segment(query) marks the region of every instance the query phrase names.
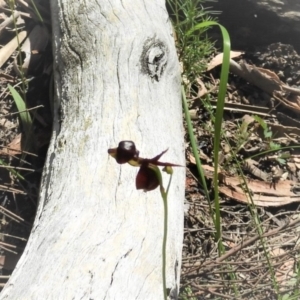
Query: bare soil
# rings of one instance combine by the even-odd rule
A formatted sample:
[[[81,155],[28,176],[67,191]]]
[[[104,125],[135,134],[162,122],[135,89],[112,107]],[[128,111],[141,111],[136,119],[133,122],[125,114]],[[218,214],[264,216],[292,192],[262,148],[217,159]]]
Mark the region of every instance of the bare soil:
[[[215,231],[208,203],[213,207],[214,190],[212,186],[213,128],[210,112],[217,96],[218,87],[220,68],[215,68],[198,80],[199,84],[190,95],[190,108],[193,118],[194,131],[197,137],[198,147],[210,192],[210,200],[205,198],[202,186],[197,173],[193,156],[188,137],[186,137],[187,153],[186,206],[182,274],[181,281],[182,299],[278,299],[278,294],[285,295],[294,290],[297,275],[300,245],[299,240],[300,221],[299,217],[300,203],[298,188],[300,179],[300,150],[296,147],[300,141],[299,131],[300,97],[286,92],[283,97],[296,106],[290,107],[236,75],[230,74],[224,116],[223,131],[224,137],[221,141],[219,182],[222,224],[222,241],[225,252],[219,257],[214,236]],[[252,52],[248,52],[236,59],[239,64],[243,63],[269,70],[278,75],[283,83],[296,89],[300,88],[300,57],[291,45],[275,43],[265,47],[259,47]],[[272,135],[268,138],[259,124],[253,119],[253,115],[259,115]],[[271,148],[272,142],[287,149],[267,153],[263,153]],[[209,90],[213,90],[208,98],[203,92],[204,86]],[[278,292],[274,289],[274,280],[278,283]],[[258,218],[261,225],[261,233],[258,228]],[[251,195],[254,203],[249,200]]]

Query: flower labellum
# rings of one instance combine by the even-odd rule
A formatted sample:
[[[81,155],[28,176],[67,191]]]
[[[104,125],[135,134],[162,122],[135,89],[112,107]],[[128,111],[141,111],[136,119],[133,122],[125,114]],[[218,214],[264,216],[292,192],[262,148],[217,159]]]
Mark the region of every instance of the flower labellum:
[[[155,170],[153,168],[149,167],[146,165],[142,165],[140,168],[138,173],[136,177],[136,189],[142,189],[145,191],[150,191],[156,189],[159,185],[159,181],[156,174]]]

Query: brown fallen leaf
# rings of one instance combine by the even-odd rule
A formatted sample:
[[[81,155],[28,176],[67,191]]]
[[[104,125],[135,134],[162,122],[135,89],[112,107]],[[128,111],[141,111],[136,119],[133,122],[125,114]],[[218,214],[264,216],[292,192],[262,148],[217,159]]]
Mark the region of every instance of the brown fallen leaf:
[[[216,55],[209,63],[207,67],[207,71],[208,71],[216,67],[217,66],[222,64],[223,60],[223,53],[219,53],[221,54]],[[234,58],[241,56],[245,52],[235,51],[230,51],[230,57],[231,59]]]
[[[13,140],[12,142],[7,145],[7,147],[4,147],[1,151],[0,149],[0,154],[7,155],[8,155],[12,156],[21,154],[21,134],[18,134]]]
[[[267,69],[256,67],[257,66],[247,64],[243,62],[239,64],[234,61],[235,60],[230,59],[230,71],[235,74],[243,78],[252,84],[258,87],[273,97],[286,107],[294,111],[300,112],[300,107],[297,99],[290,100],[284,97],[285,92],[292,94],[300,95],[300,89],[291,87],[283,83],[275,73]]]
[[[291,173],[295,175],[296,173],[296,166],[294,162],[287,162],[287,168],[289,171]]]
[[[257,167],[256,166],[257,162],[256,161],[251,159],[246,159],[243,165],[246,170],[256,177],[262,179],[264,181],[268,181],[270,174],[267,173],[261,170]]]
[[[202,97],[208,93],[208,91],[205,86],[203,82],[200,78],[197,78],[196,81],[200,88],[198,89],[197,98],[201,98]]]
[[[208,162],[208,163],[212,161],[211,157],[210,159],[200,148],[199,157],[202,161],[204,161]],[[189,160],[192,164],[196,164],[196,160],[195,157],[191,154],[189,154]]]
[[[277,197],[273,195],[271,196],[267,196],[254,194],[250,196],[246,194],[244,190],[240,188],[236,187],[235,186],[235,190],[233,190],[228,187],[224,186],[219,188],[220,192],[228,197],[245,204],[251,204],[253,201],[253,204],[257,206],[268,207],[276,207],[285,205],[296,202],[300,202],[300,197],[293,197],[295,198],[287,197]]]
[[[289,204],[295,202],[300,202],[300,198],[297,192],[297,184],[293,181],[289,180],[279,181],[275,184],[271,182],[267,182],[258,180],[254,180],[246,179],[247,189],[241,178],[237,176],[231,176],[227,174],[223,171],[219,170],[218,175],[220,184],[219,191],[224,195],[232,199],[245,204],[253,203],[257,206],[269,207],[268,206],[276,207]],[[210,180],[213,176],[214,168],[210,166],[206,165],[202,165],[204,171],[205,177],[210,178]],[[249,191],[251,195],[247,192]]]
[[[286,253],[283,249],[279,248],[270,251],[271,256],[275,258],[278,257],[278,261],[280,261],[283,263],[276,268],[275,276],[277,280],[278,283],[280,283],[280,286],[284,286],[288,284],[289,280],[296,275],[294,271],[295,267],[295,259],[292,257],[286,257],[285,254]]]

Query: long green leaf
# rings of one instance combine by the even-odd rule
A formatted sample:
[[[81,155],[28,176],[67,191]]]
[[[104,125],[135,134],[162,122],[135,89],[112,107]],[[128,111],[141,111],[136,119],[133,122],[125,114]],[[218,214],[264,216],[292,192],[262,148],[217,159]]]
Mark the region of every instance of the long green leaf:
[[[198,24],[188,31],[186,35],[191,35],[196,31],[203,28],[208,27],[215,26],[219,26],[222,33],[223,39],[223,60],[221,70],[221,78],[219,91],[218,96],[218,100],[216,112],[215,125],[214,148],[214,180],[213,178],[215,195],[216,231],[216,238],[218,242],[219,255],[222,251],[221,228],[220,207],[219,203],[218,174],[218,166],[220,145],[221,133],[221,128],[222,124],[224,107],[228,78],[229,69],[230,51],[231,46],[230,42],[230,38],[228,32],[225,27],[214,21],[206,21]]]
[[[32,124],[32,120],[30,115],[28,111],[26,111],[27,109],[26,105],[24,101],[20,95],[16,90],[14,87],[9,84],[8,83],[8,87],[16,104],[17,108],[20,113],[20,117],[25,133],[28,133],[29,130],[31,130]]]
[[[24,145],[25,149],[29,149],[30,147],[34,146],[33,142],[32,125],[32,119],[29,112],[28,113],[26,104],[20,95],[16,90],[16,89],[9,84],[8,83],[8,87],[16,104],[17,108],[18,109],[20,118],[23,128],[26,139],[26,141]]]

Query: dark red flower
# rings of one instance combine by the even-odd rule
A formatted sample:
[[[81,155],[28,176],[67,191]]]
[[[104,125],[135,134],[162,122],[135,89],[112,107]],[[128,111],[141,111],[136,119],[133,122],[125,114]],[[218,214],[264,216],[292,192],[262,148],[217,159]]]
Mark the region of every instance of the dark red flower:
[[[121,141],[117,148],[108,149],[109,154],[116,159],[117,163],[121,164],[128,163],[134,166],[140,166],[136,179],[136,189],[142,189],[145,191],[150,191],[155,189],[159,186],[160,182],[155,169],[158,166],[164,166],[168,174],[172,174],[172,166],[181,166],[179,165],[166,162],[160,162],[159,160],[163,154],[167,152],[167,149],[151,159],[147,159],[139,157],[139,152],[136,148],[134,142],[130,141]]]

